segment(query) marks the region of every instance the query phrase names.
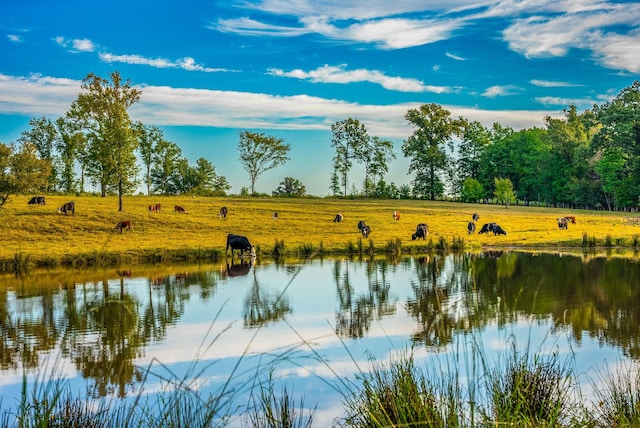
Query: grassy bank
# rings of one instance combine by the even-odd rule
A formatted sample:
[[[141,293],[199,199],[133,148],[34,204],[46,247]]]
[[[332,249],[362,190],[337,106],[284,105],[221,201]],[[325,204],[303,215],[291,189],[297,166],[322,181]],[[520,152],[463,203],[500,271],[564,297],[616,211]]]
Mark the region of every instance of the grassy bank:
[[[12,196],[0,210],[0,232],[4,239],[0,251],[0,269],[5,271],[21,267],[36,266],[112,264],[129,260],[145,262],[214,259],[223,256],[227,233],[246,235],[262,256],[277,253],[306,255],[317,250],[327,254],[343,254],[356,251],[383,253],[394,252],[413,253],[441,249],[528,248],[599,247],[612,246],[633,248],[639,244],[640,226],[630,221],[631,214],[516,206],[509,207],[490,205],[406,200],[364,200],[318,199],[166,197],[129,196],[124,198],[124,212],[118,212],[117,197],[77,196],[46,196],[46,206],[27,206],[30,196]],[[506,236],[467,234],[467,224],[474,212],[479,214],[478,228],[486,222],[497,222],[508,232]],[[417,223],[429,224],[430,236],[425,240],[411,241]],[[567,215],[575,216],[578,221],[566,230],[559,230],[556,218]],[[57,208],[72,199],[76,204],[75,215],[57,214]],[[362,238],[357,227],[358,220],[364,220],[372,229],[369,239]],[[113,229],[121,220],[131,220],[134,230],[121,233]],[[228,206],[229,214],[225,220],[217,217],[221,206]],[[162,208],[160,212],[150,213],[147,206],[160,203]],[[400,210],[400,221],[393,221],[392,210]],[[343,214],[344,222],[332,222],[337,213]],[[174,211],[175,204],[183,207],[187,212],[183,214]],[[275,211],[279,214],[278,221],[270,218]]]

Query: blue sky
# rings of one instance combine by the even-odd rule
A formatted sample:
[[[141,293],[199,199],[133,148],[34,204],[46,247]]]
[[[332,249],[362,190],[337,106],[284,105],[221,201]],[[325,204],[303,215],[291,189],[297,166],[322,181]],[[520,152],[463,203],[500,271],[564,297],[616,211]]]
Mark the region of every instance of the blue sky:
[[[410,109],[425,103],[438,103],[453,113],[490,126],[495,122],[518,129],[543,125],[545,116],[558,116],[572,103],[582,110],[609,100],[640,76],[640,2],[584,0],[399,0],[338,1],[334,0],[116,1],[98,3],[79,1],[26,0],[3,2],[0,11],[0,142],[12,143],[27,129],[30,117],[46,116],[54,119],[64,113],[80,90],[81,80],[90,72],[106,78],[115,70],[142,90],[141,100],[129,110],[132,118],[161,128],[166,138],[176,143],[191,162],[203,156],[213,163],[218,174],[226,176],[236,193],[250,182],[237,157],[238,132],[248,130],[281,137],[291,146],[290,162],[257,178],[256,191],[270,193],[287,175],[300,179],[312,195],[327,195],[332,167],[331,124],[352,116],[364,123],[370,134],[394,141],[397,159],[391,163],[387,181],[409,184],[408,161],[401,155],[401,144],[412,132],[403,115]],[[362,167],[355,164],[349,178],[361,187]]]

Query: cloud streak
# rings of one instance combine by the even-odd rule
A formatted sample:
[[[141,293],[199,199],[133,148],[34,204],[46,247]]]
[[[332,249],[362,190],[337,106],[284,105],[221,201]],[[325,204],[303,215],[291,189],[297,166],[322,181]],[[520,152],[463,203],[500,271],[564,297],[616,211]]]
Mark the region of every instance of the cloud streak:
[[[100,53],[99,56],[100,60],[107,63],[121,63],[150,66],[156,68],[179,68],[187,71],[216,72],[228,72],[232,70],[221,68],[209,68],[196,63],[194,59],[190,57],[186,57],[173,61],[162,58],[148,58],[138,55],[116,55],[109,53]]]
[[[287,71],[275,68],[269,69],[268,73],[274,76],[283,77],[296,78],[302,80],[308,80],[315,83],[330,83],[345,84],[361,82],[367,82],[377,84],[388,90],[394,91],[419,93],[423,92],[442,93],[453,92],[454,90],[450,87],[426,85],[421,81],[417,79],[387,76],[382,71],[364,69],[346,70],[346,65],[335,66],[331,66],[325,65],[314,70],[309,71],[305,71],[298,69]]]
[[[356,117],[365,124],[372,134],[392,138],[406,138],[412,131],[404,118],[405,113],[410,109],[419,107],[420,103],[412,102],[387,105],[363,104],[306,95],[280,96],[249,92],[175,88],[166,86],[151,86],[141,85],[142,99],[130,109],[132,117],[145,123],[161,126],[196,126],[243,129],[314,130],[328,131],[332,124],[347,117]],[[63,115],[81,90],[81,81],[35,75],[28,78],[0,75],[0,114],[46,115],[54,117]],[[443,105],[455,116],[461,115],[471,120],[477,120],[489,127],[495,122],[518,129],[542,125],[545,116],[561,116],[561,111],[535,110],[485,110],[449,105]]]

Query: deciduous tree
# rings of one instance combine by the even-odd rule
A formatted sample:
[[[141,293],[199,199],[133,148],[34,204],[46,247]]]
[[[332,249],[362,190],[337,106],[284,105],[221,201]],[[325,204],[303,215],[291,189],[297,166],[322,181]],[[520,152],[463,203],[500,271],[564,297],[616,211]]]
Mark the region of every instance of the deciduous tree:
[[[251,185],[251,194],[255,194],[255,183],[258,176],[265,172],[285,163],[289,159],[287,155],[290,149],[289,145],[284,143],[283,139],[261,133],[256,133],[248,131],[244,131],[240,133],[240,137],[238,149],[240,153],[240,161],[249,174]]]
[[[118,190],[119,211],[123,211],[122,195],[126,188],[131,188],[137,179],[138,170],[135,153],[138,144],[127,109],[140,99],[141,91],[133,87],[129,80],[123,81],[119,72],[115,70],[108,80],[91,73],[83,79],[82,91],[72,103],[68,116],[78,121],[86,133],[88,158],[87,173],[100,183],[102,197],[106,196],[108,187],[113,186]]]
[[[296,179],[292,177],[285,177],[284,181],[281,181],[277,189],[271,193],[275,196],[300,197],[306,195],[306,189],[300,180]]]
[[[42,190],[46,187],[51,171],[50,164],[45,160],[39,159],[36,146],[29,142],[24,142],[18,148],[14,145],[7,145],[0,143],[0,207],[9,199],[10,195],[18,193],[31,193]]]
[[[368,145],[369,139],[365,126],[356,119],[348,118],[344,120],[336,122],[331,126],[332,134],[332,146],[335,150],[334,163],[334,170],[340,177],[344,191],[343,196],[347,197],[348,174],[353,164],[353,161],[362,162]]]
[[[413,126],[414,132],[404,143],[402,147],[404,156],[410,158],[409,172],[417,174],[414,181],[414,189],[420,189],[419,192],[428,192],[431,200],[443,192],[442,180],[437,176],[446,168],[448,159],[447,146],[451,147],[453,136],[461,134],[463,127],[463,120],[450,118],[450,112],[438,104],[425,104],[416,109],[411,109],[406,113],[405,118]]]

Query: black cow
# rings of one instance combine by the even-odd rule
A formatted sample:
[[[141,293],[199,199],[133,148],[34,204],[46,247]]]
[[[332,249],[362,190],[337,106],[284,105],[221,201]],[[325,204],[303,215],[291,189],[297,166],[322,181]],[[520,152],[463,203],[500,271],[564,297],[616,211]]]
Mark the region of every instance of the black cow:
[[[494,236],[499,235],[507,235],[506,231],[505,231],[498,225],[496,223],[492,230],[494,234]]]
[[[64,204],[62,207],[58,208],[58,213],[63,213],[67,216],[67,212],[71,212],[73,216],[75,213],[75,205],[73,201],[72,201]]]
[[[251,256],[255,256],[254,250],[247,237],[239,235],[232,234],[228,234],[227,239],[225,254],[227,254],[230,247],[232,251],[232,258],[234,255],[234,250],[240,250],[240,257],[244,257],[244,252],[246,251],[250,252]]]
[[[362,234],[364,238],[367,238],[369,235],[371,231],[370,227],[367,225],[366,225],[365,221],[361,220],[360,220],[358,224],[358,228]]]
[[[333,222],[341,222],[343,219],[343,215],[338,213],[338,215],[337,213],[334,219]]]
[[[467,225],[468,233],[468,234],[472,234],[474,233],[476,229],[476,225],[475,222],[468,222],[468,227]]]
[[[228,208],[225,206],[224,206],[220,208],[219,215],[220,218],[224,218],[226,219],[228,212]]]
[[[488,232],[492,232],[494,227],[498,225],[495,223],[486,223],[488,224],[484,224],[478,233],[479,234],[487,233]]]
[[[421,223],[417,225],[416,231],[412,236],[412,240],[415,240],[421,238],[426,241],[426,236],[430,235],[429,234],[428,225],[425,223]]]
[[[560,230],[567,229],[568,229],[568,224],[569,220],[565,217],[561,218],[557,218],[557,220],[558,226]]]
[[[472,219],[474,222],[479,220],[479,215],[476,213],[475,213],[472,215]]]
[[[28,205],[45,205],[45,197],[43,196],[34,196],[29,200]]]

